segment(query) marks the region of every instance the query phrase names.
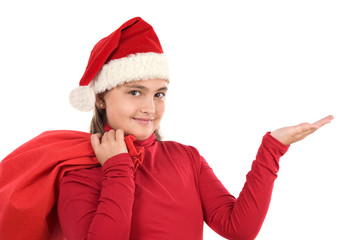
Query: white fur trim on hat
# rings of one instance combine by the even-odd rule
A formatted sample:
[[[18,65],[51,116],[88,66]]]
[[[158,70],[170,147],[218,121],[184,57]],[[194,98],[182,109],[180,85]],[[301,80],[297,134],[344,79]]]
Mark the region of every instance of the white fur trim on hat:
[[[104,92],[124,83],[139,80],[144,80],[156,78],[165,79],[169,79],[169,69],[167,60],[165,55],[159,53],[150,52],[146,53],[142,53],[132,54],[126,57],[112,60],[105,64],[99,72],[90,83],[89,86],[93,89],[96,94]]]
[[[92,88],[91,88],[87,86],[80,86],[71,91],[70,96],[69,95],[71,105],[75,108],[81,111],[90,111],[94,108],[95,102],[95,94]]]

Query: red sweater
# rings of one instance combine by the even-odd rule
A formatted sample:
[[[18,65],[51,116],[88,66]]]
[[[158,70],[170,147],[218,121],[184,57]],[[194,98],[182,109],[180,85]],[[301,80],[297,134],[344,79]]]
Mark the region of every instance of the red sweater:
[[[156,141],[154,135],[143,141],[135,141],[135,146],[145,146],[145,158],[134,173],[133,169],[134,165],[130,155],[126,153],[112,157],[102,166],[79,170],[66,173],[61,182],[58,203],[58,214],[62,230],[68,240],[93,239],[137,239],[141,240],[182,239],[202,239],[204,221],[215,231],[225,238],[232,239],[254,239],[258,233],[266,215],[270,202],[273,186],[279,167],[279,158],[287,151],[288,147],[284,145],[267,133],[264,137],[251,170],[247,175],[245,184],[238,198],[233,197],[225,188],[217,178],[205,160],[195,148],[170,141]]]

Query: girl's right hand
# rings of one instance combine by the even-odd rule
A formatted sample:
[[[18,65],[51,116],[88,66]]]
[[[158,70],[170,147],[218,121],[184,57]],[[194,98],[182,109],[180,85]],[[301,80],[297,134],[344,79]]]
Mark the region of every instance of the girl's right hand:
[[[100,164],[103,165],[106,161],[108,159],[116,155],[123,153],[127,153],[128,151],[126,144],[124,140],[124,134],[123,130],[119,129],[117,130],[109,130],[111,131],[105,133],[101,138],[101,133],[93,134],[91,137],[91,142],[93,149]]]

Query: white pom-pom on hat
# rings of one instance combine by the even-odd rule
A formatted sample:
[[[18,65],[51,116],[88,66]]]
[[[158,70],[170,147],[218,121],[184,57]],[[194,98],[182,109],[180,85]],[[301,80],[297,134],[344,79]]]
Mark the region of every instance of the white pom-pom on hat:
[[[95,103],[95,94],[93,90],[93,89],[88,86],[80,86],[71,91],[69,98],[70,100],[71,105],[75,108],[81,111],[87,112],[93,110]]]

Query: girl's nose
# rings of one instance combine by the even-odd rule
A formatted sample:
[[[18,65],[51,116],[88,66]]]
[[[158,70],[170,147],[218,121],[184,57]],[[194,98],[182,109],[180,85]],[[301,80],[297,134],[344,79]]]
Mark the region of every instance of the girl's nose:
[[[144,99],[141,110],[144,113],[155,113],[155,106],[153,98],[149,99]]]

